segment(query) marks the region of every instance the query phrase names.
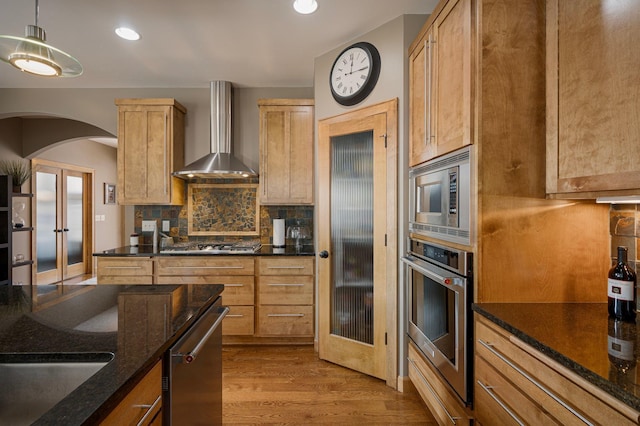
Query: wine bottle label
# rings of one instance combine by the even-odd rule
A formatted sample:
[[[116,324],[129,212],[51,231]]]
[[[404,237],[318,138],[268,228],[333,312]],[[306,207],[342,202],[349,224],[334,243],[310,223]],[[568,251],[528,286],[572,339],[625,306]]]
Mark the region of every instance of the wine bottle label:
[[[608,338],[608,354],[609,354],[616,358],[629,361],[635,361],[634,350],[634,342],[620,339],[614,337],[609,335]]]
[[[625,281],[612,279],[608,279],[608,296],[612,298],[620,300],[633,301],[634,299],[634,291],[635,293],[634,283],[631,281]]]

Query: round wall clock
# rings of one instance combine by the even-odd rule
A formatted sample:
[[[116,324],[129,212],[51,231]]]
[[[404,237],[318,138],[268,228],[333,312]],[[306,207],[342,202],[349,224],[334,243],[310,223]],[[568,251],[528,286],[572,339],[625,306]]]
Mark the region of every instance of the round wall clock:
[[[335,100],[342,105],[349,106],[355,105],[365,99],[372,91],[378,81],[381,65],[380,55],[376,47],[369,43],[365,42],[358,42],[348,47],[341,52],[336,59],[330,71],[330,84],[331,92]]]

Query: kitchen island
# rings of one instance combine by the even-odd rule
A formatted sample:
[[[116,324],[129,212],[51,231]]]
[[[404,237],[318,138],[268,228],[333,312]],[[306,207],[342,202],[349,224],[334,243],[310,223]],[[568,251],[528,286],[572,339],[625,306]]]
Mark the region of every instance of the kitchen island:
[[[616,322],[608,318],[607,303],[482,303],[472,305],[476,315],[475,353],[476,357],[476,411],[480,410],[482,400],[490,391],[492,399],[499,398],[500,386],[493,386],[505,375],[518,389],[503,393],[504,398],[512,398],[515,393],[527,391],[527,386],[537,382],[530,392],[538,392],[541,384],[581,415],[592,418],[611,409],[609,416],[621,413],[637,425],[640,408],[640,389],[637,365],[640,354],[639,335],[636,324]],[[515,411],[523,409],[524,400],[517,402],[513,398],[511,403]],[[550,373],[541,379],[541,371],[548,368]],[[548,413],[554,413],[542,402],[538,401]],[[610,416],[605,423],[616,424]],[[563,385],[546,384],[550,381]],[[591,397],[596,399],[586,404]],[[494,381],[486,385],[485,381]]]
[[[40,362],[73,357],[106,362],[101,368],[50,409],[36,418],[35,425],[67,425],[96,424],[106,417],[131,390],[158,364],[166,350],[193,324],[200,315],[216,301],[224,289],[223,285],[168,285],[162,286],[140,285],[54,285],[35,286],[0,286],[0,358],[7,362],[7,356],[14,356],[16,362],[30,358]],[[137,309],[136,306],[153,306],[159,301],[164,301],[167,309],[165,315],[153,315],[154,310]],[[0,424],[5,424],[4,410],[0,410]],[[8,389],[1,392],[19,393],[20,389]],[[41,395],[33,394],[31,400],[37,400]],[[29,410],[29,400],[23,405]],[[1,400],[6,401],[4,393]]]

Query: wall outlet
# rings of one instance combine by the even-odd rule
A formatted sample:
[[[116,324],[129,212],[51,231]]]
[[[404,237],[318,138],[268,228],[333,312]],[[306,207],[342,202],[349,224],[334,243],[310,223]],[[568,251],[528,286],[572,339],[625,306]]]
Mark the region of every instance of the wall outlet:
[[[155,228],[157,225],[155,220],[143,220],[142,223],[142,232],[153,232]]]
[[[163,220],[162,223],[162,231],[165,232],[170,232],[170,221],[168,220]]]

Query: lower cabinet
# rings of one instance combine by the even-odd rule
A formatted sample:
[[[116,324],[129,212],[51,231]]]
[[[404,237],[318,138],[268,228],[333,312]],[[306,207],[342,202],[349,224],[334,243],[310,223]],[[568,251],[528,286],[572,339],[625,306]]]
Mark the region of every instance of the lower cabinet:
[[[290,256],[291,257],[257,257],[257,323],[256,336],[314,337],[314,258]]]
[[[170,257],[157,257],[157,284],[223,284],[225,288],[222,294],[222,304],[228,306],[230,310],[222,324],[222,332],[224,336],[233,335],[252,336],[254,332],[254,257],[230,257],[170,256]]]
[[[485,318],[476,314],[475,329],[475,414],[479,422],[486,425],[549,424],[575,425],[594,424],[623,425],[638,424],[639,413],[593,385]]]
[[[462,403],[441,379],[438,374],[427,360],[423,358],[419,351],[414,344],[410,341],[408,352],[408,368],[409,378],[440,425],[470,425],[472,417]],[[495,424],[488,421],[487,424]]]
[[[161,425],[162,387],[162,362],[158,361],[152,369],[145,376],[101,423],[101,425],[109,426],[132,425]]]
[[[149,257],[97,257],[97,284],[153,284],[153,258]]]

